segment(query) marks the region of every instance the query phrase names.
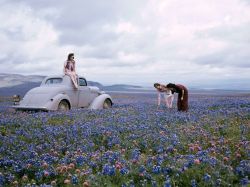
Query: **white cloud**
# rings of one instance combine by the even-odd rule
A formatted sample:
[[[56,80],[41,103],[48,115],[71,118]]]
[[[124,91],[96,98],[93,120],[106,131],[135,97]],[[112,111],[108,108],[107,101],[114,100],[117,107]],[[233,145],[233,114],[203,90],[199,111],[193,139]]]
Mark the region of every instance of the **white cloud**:
[[[133,53],[126,54],[125,52],[121,51],[119,52],[118,53],[118,61],[122,63],[134,64],[139,63],[145,63],[146,59],[147,61],[147,56],[143,54],[135,54],[137,53],[131,54]]]
[[[25,74],[37,74],[49,72],[50,73],[58,67],[58,65],[63,63],[60,58],[63,51],[65,55],[69,50],[75,47],[67,46],[62,47],[58,46],[58,42],[59,32],[54,29],[53,25],[42,18],[36,16],[35,12],[29,7],[25,6],[21,4],[15,4],[13,5],[7,5],[2,7],[0,14],[0,22],[4,24],[0,24],[0,41],[5,45],[1,45],[0,48],[4,55],[1,55],[3,60],[0,62],[8,65],[2,66],[2,71],[5,72]],[[57,70],[54,72],[60,72],[63,70]],[[12,7],[15,6],[15,9]]]
[[[250,69],[249,63],[250,55],[249,37],[250,29],[250,6],[244,0],[213,0],[209,1],[203,0],[157,0],[117,2],[109,1],[105,4],[98,4],[77,0],[74,6],[65,0],[60,3],[49,1],[44,5],[30,1],[3,2],[1,6],[0,19],[0,42],[4,44],[0,46],[1,53],[0,58],[0,63],[4,65],[1,71],[12,73],[39,74],[56,74],[62,72],[62,64],[69,52],[75,52],[79,74],[84,74],[91,79],[106,83],[143,83],[151,83],[157,81],[183,82],[187,84],[192,84],[200,80],[207,82],[214,82],[215,76],[218,81],[224,81],[228,78],[250,80],[248,73]]]
[[[128,22],[121,22],[119,23],[118,24],[116,28],[115,27],[115,32],[120,33],[137,33],[138,31],[138,30],[132,23]]]

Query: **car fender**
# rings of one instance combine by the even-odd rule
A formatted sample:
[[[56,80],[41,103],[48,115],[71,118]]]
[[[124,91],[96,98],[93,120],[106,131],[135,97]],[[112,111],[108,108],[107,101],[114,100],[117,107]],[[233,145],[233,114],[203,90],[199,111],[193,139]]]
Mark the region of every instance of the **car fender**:
[[[69,102],[70,106],[71,109],[71,101],[68,95],[64,94],[65,93],[61,93],[59,94],[58,94],[51,99],[46,105],[46,108],[48,108],[48,110],[57,110],[58,108],[59,103],[63,100],[67,100]]]
[[[112,104],[113,104],[113,102],[111,96],[107,94],[102,94],[100,95],[93,100],[89,107],[89,109],[103,109],[103,105],[105,100],[108,99],[110,99]]]

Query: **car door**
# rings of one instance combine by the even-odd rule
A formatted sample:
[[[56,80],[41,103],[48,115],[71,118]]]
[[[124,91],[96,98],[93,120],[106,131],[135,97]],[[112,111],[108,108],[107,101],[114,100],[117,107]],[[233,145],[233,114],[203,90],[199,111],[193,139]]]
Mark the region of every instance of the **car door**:
[[[87,83],[86,79],[82,78],[79,78],[79,86],[78,91],[79,89],[78,103],[78,107],[88,107],[92,101],[92,95],[90,89],[87,85]]]

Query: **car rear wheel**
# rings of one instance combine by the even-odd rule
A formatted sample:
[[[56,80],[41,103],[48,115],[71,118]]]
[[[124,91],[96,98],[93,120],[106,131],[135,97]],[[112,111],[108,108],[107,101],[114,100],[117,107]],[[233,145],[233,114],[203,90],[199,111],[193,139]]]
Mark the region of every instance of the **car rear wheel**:
[[[110,99],[106,99],[103,104],[103,108],[106,109],[113,107],[112,106],[111,100]]]
[[[63,100],[59,103],[58,107],[58,111],[68,111],[69,109],[69,105],[67,101]]]

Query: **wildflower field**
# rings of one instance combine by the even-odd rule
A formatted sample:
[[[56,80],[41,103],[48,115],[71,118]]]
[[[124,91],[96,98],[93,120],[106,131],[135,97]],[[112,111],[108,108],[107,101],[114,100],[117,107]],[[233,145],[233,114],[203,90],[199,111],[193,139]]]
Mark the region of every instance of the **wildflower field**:
[[[248,186],[250,174],[250,131],[250,95],[215,95],[195,94],[190,96],[189,102],[190,108],[187,113],[177,112],[175,104],[173,109],[168,109],[163,106],[157,111],[155,94],[123,94],[113,93],[114,105],[112,109],[100,110],[74,109],[68,112],[26,112],[14,111],[7,106],[11,103],[1,100],[0,105],[0,186],[125,186],[164,186],[168,187],[180,186]]]

